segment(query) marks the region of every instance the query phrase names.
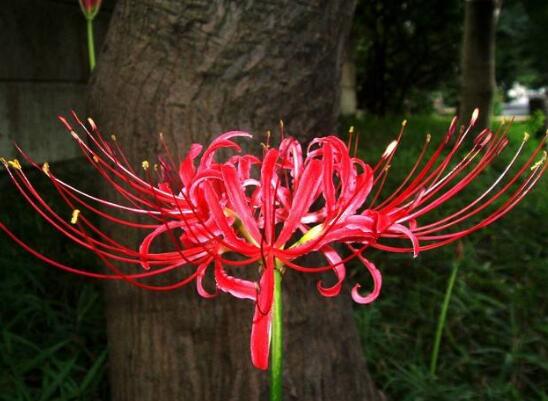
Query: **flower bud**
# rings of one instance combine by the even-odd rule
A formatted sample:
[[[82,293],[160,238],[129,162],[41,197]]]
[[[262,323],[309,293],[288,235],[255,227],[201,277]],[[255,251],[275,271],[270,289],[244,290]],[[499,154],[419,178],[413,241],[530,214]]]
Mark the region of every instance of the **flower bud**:
[[[103,0],[79,0],[79,3],[82,11],[84,15],[87,19],[93,19],[97,14],[101,5],[102,1]]]

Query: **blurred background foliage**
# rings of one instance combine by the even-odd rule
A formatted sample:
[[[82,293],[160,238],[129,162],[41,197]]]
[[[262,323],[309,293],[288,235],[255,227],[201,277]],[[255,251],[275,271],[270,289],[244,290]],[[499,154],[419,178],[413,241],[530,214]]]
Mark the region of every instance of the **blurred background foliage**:
[[[383,272],[384,282],[382,297],[372,305],[354,309],[369,367],[376,383],[392,400],[548,400],[548,307],[546,298],[548,233],[545,222],[548,211],[548,191],[543,180],[524,202],[498,223],[463,240],[463,255],[456,259],[454,246],[423,253],[415,260],[406,255],[371,252],[369,256]],[[462,1],[411,0],[407,1],[360,0],[356,9],[351,46],[356,67],[358,114],[341,118],[341,133],[354,125],[360,136],[359,156],[374,162],[398,131],[403,118],[410,120],[405,139],[392,167],[386,193],[404,177],[407,167],[413,164],[427,132],[438,138],[446,131],[458,101],[460,52],[464,7]],[[47,268],[3,237],[0,249],[0,400],[108,400],[105,323],[100,284]],[[500,107],[508,100],[508,92],[516,82],[536,90],[548,86],[548,2],[541,0],[504,0],[497,27],[496,73]],[[17,194],[4,175],[0,179],[0,219],[42,251],[74,265],[87,266],[97,262],[53,233]],[[441,344],[437,375],[430,374],[429,363],[435,329],[451,269],[457,263],[459,268]],[[94,193],[97,183],[87,179],[92,171],[81,160],[56,163],[56,171]],[[544,132],[545,114],[540,110],[513,123],[510,130],[511,149],[517,147],[524,132]],[[480,176],[469,193],[488,187],[512,155],[509,149],[487,173]],[[49,199],[54,199],[53,190],[40,172],[30,176]],[[452,202],[453,211],[465,204],[466,195]],[[359,279],[362,273],[356,267],[353,278]],[[531,138],[528,147],[533,148],[538,138]],[[435,103],[438,98],[443,99],[443,108]]]
[[[422,113],[432,111],[432,95],[436,90],[453,88],[458,83],[454,78],[458,76],[459,46],[462,30],[462,0],[449,0],[441,2],[427,0],[395,1],[358,1],[352,35],[354,41],[358,91],[358,103],[366,111],[376,115],[394,114],[403,112]]]
[[[351,38],[357,72],[357,93],[359,108],[370,114],[377,115],[408,113],[431,113],[433,109],[432,99],[441,95],[448,106],[454,107],[458,104],[460,49],[463,31],[464,2],[460,0],[449,0],[442,2],[427,0],[389,1],[376,0],[370,1],[360,0],[357,6]],[[503,98],[515,82],[534,88],[545,87],[548,82],[548,52],[546,28],[548,24],[548,2],[541,0],[504,0],[500,12],[496,36],[496,71],[497,85]]]

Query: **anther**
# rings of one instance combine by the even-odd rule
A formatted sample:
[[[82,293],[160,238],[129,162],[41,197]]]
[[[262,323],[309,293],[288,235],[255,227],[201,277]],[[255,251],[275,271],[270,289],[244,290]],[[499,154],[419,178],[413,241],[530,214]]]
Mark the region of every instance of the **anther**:
[[[93,119],[91,118],[87,118],[88,122],[90,125],[92,129],[92,130],[96,130],[97,128],[95,123]]]
[[[544,164],[547,158],[547,151],[543,151],[543,154],[540,160],[537,161],[531,168],[531,170],[534,170],[538,168]]]
[[[150,164],[147,160],[143,160],[141,164],[144,171],[148,170],[150,168]]]
[[[50,172],[50,167],[48,162],[45,162],[42,166],[42,170],[49,178]]]
[[[72,214],[71,218],[70,223],[74,225],[78,222],[78,218],[80,214],[80,210],[76,209],[74,209],[72,213]]]
[[[23,169],[22,168],[20,162],[16,159],[12,159],[14,160],[8,161],[8,165],[13,168],[19,170]]]
[[[479,114],[479,108],[475,108],[473,112],[471,117],[470,124],[474,124],[478,118]]]
[[[385,151],[382,156],[383,158],[388,156],[391,155],[397,145],[397,140],[393,140],[387,147]]]

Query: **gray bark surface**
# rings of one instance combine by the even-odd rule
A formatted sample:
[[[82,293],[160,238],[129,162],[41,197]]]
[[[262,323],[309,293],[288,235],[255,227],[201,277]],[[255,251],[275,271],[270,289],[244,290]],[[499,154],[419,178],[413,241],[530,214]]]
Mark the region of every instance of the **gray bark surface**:
[[[214,134],[233,129],[249,130],[259,135],[269,128],[276,132],[279,120],[283,119],[289,133],[305,139],[315,135],[331,133],[335,127],[339,103],[339,87],[344,39],[348,32],[354,7],[354,0],[307,1],[207,1],[151,0],[145,1],[121,0],[117,4],[92,83],[90,100],[91,114],[105,133],[115,133],[133,162],[153,157],[159,150],[157,133],[163,132],[168,140],[182,150],[192,142],[206,143]],[[249,343],[253,303],[223,295],[213,300],[200,299],[192,285],[171,293],[150,293],[121,284],[107,286],[107,312],[110,358],[109,367],[114,401],[239,400],[267,400],[268,373],[255,370],[250,362]],[[288,271],[284,277],[285,372],[285,400],[376,400],[377,393],[368,375],[347,292],[335,299],[324,299],[317,294],[314,278]]]
[[[461,95],[459,115],[465,120],[469,119],[474,109],[479,107],[480,113],[477,128],[482,129],[489,126],[493,103],[493,99],[496,91],[495,72],[495,41],[496,27],[500,6],[500,0],[465,0],[465,17],[462,50],[462,72]]]

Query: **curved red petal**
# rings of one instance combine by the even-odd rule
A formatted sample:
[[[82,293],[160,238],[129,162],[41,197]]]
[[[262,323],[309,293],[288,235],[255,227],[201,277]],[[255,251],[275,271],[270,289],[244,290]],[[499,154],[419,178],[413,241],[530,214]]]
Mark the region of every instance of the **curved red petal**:
[[[261,237],[256,220],[254,219],[246,197],[243,191],[243,187],[237,176],[237,172],[235,167],[231,165],[221,165],[221,171],[228,197],[230,201],[230,206],[238,216],[243,223],[250,234],[259,243]]]
[[[364,264],[370,273],[373,280],[373,289],[367,296],[363,296],[358,292],[362,285],[357,284],[353,287],[351,292],[352,298],[356,303],[365,304],[373,302],[379,295],[382,285],[382,276],[380,272],[373,263],[368,260],[359,254],[358,256]]]
[[[256,304],[253,319],[250,342],[251,359],[254,366],[259,369],[264,370],[268,369],[269,364],[270,342],[271,338],[272,316],[272,307],[265,315]]]
[[[210,258],[200,265],[197,270],[196,283],[196,288],[199,295],[204,298],[208,299],[216,297],[218,295],[217,290],[213,293],[208,292],[203,286],[203,279],[205,275],[205,272],[212,260],[212,258]]]
[[[317,284],[317,288],[321,295],[328,297],[333,297],[339,295],[344,280],[346,275],[346,269],[344,264],[340,256],[332,247],[327,247],[321,250],[324,255],[328,261],[337,277],[337,282],[330,287],[324,287],[320,280]]]
[[[305,215],[316,197],[321,178],[321,162],[317,160],[310,160],[307,164],[301,178],[299,185],[294,194],[290,211],[282,229],[276,241],[276,247],[282,246],[288,241],[301,222],[301,218]]]
[[[257,298],[257,287],[254,282],[233,277],[227,274],[223,268],[221,262],[217,259],[215,262],[215,277],[216,283],[219,289],[232,295],[238,298],[256,300]]]

